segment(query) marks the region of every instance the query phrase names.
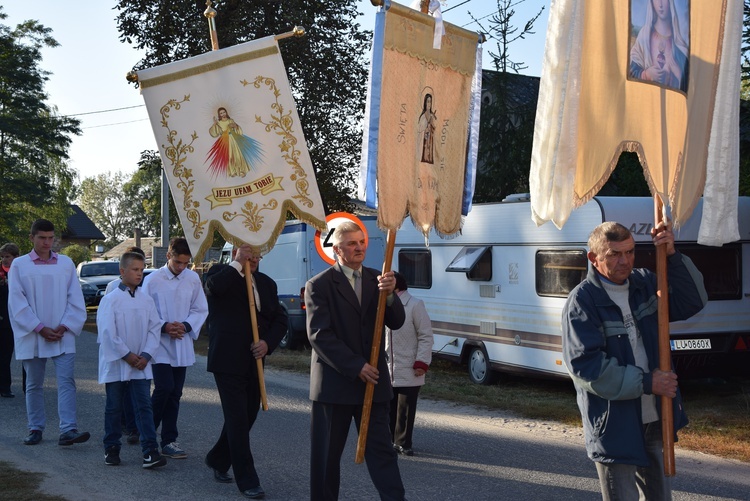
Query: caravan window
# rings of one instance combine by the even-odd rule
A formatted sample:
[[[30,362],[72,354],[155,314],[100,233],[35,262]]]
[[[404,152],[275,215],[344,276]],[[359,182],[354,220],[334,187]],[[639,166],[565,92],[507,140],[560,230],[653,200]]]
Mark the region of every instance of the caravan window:
[[[676,243],[676,249],[690,258],[703,276],[705,287],[707,291],[709,300],[736,300],[742,298],[741,278],[742,274],[741,263],[741,245],[736,243],[732,244],[727,244],[721,247],[712,247],[695,244],[684,244]],[[636,244],[635,267],[644,267],[655,271],[655,249],[653,244]]]
[[[403,249],[399,251],[398,260],[398,270],[404,277],[409,287],[429,289],[432,284],[432,263],[431,252],[426,249]]]
[[[539,296],[567,297],[571,290],[586,278],[588,263],[585,250],[541,250],[536,253],[536,291]]]
[[[489,281],[492,277],[492,255],[490,246],[464,246],[461,250],[446,268],[446,272],[462,272],[466,273],[468,279],[474,281]]]

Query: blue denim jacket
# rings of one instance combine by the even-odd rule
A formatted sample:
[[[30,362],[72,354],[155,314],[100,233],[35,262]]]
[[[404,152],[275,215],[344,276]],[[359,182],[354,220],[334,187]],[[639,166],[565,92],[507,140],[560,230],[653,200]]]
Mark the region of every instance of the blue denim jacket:
[[[577,390],[577,400],[581,412],[588,456],[596,462],[629,464],[647,466],[641,414],[641,394],[652,394],[652,374],[659,362],[658,348],[657,282],[655,274],[645,269],[634,269],[629,278],[629,303],[648,356],[650,372],[645,373],[636,365],[633,351],[625,328],[621,311],[603,288],[597,271],[591,268],[586,279],[570,293],[562,315],[562,344],[564,360]],[[668,258],[669,304],[669,321],[685,320],[698,312],[708,303],[702,276],[690,259],[678,252]],[[679,392],[673,403],[675,439],[677,431],[688,423]]]

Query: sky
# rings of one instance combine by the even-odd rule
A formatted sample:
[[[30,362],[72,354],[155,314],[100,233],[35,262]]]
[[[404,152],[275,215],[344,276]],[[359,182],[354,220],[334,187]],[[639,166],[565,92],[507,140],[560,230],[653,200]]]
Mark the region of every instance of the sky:
[[[72,115],[81,120],[82,136],[74,136],[69,153],[71,167],[78,172],[80,180],[102,173],[115,172],[131,173],[135,171],[142,151],[157,149],[145,106],[138,90],[126,81],[125,74],[142,58],[142,53],[128,43],[120,42],[115,20],[115,0],[81,0],[74,2],[59,0],[13,0],[0,2],[7,18],[0,23],[13,27],[27,19],[34,19],[50,29],[60,46],[43,51],[42,69],[52,73],[46,87],[49,105],[56,107],[59,115]],[[536,34],[511,46],[511,56],[526,63],[528,67],[523,74],[540,76],[549,0],[520,0],[515,7],[514,24],[521,26],[543,6],[545,10],[535,25]],[[497,9],[497,0],[443,0],[443,20],[472,31],[480,29],[468,13],[486,24]],[[359,11],[363,13],[359,21],[365,29],[373,29],[376,10],[369,0],[358,0]],[[483,45],[483,68],[493,69],[488,51],[497,52],[496,41],[491,39]],[[217,29],[221,30],[221,11],[216,17]]]

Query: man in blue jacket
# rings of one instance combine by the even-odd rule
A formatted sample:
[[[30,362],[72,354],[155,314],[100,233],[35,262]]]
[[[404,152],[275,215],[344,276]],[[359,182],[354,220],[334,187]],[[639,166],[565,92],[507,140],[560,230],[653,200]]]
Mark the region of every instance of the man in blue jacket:
[[[584,428],[588,456],[595,462],[601,485],[603,499],[671,499],[671,481],[663,473],[662,438],[657,395],[673,398],[675,432],[687,424],[678,390],[676,373],[659,370],[658,341],[657,282],[655,274],[646,269],[634,269],[635,243],[630,231],[618,223],[606,222],[594,229],[590,236],[588,257],[593,267],[584,281],[571,292],[563,312],[562,320],[564,360],[575,385]],[[669,321],[684,320],[699,312],[708,301],[702,277],[690,259],[675,250],[672,229],[662,223],[652,233],[654,245],[666,245],[669,291]]]

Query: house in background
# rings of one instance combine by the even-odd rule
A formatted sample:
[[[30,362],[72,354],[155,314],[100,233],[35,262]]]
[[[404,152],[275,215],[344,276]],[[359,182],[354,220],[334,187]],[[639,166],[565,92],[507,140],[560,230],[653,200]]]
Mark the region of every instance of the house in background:
[[[76,205],[71,205],[73,213],[66,221],[66,228],[60,240],[60,246],[63,247],[73,244],[78,244],[87,248],[93,243],[97,241],[104,241],[106,237],[83,211]]]
[[[154,247],[160,247],[160,238],[156,237],[141,237],[139,238],[130,238],[126,239],[119,244],[102,254],[102,259],[109,260],[119,260],[121,255],[125,253],[125,249],[132,246],[138,246],[143,250],[146,256],[147,265],[153,262]],[[139,239],[139,243],[135,242]]]

